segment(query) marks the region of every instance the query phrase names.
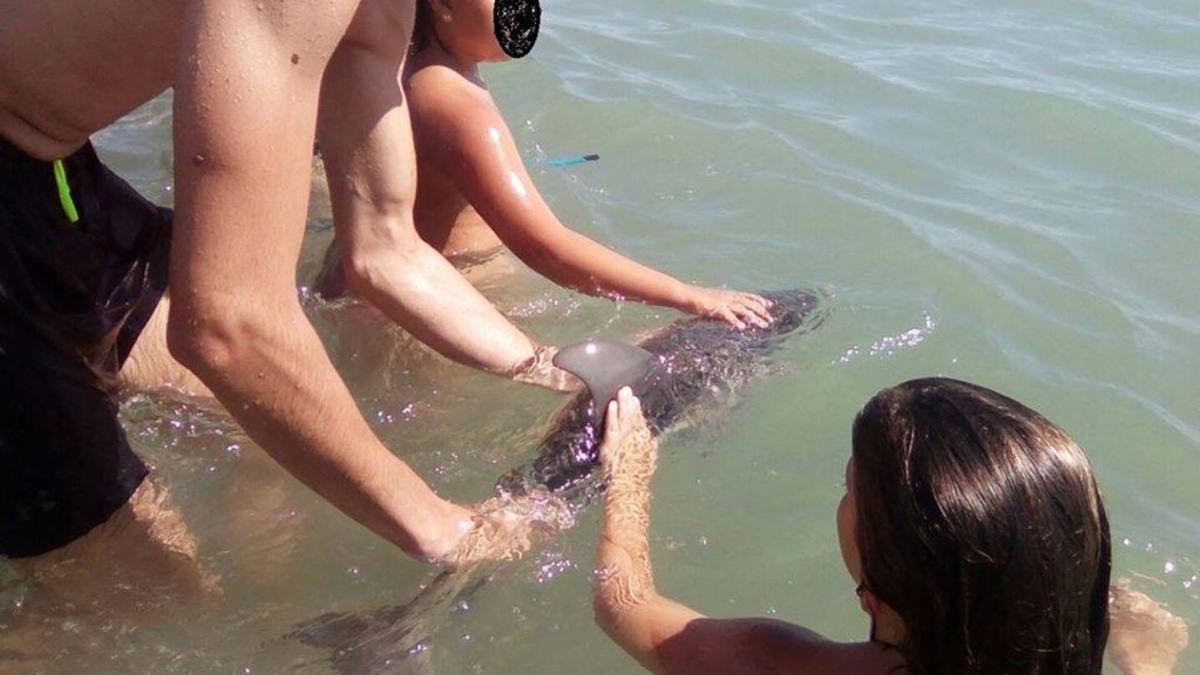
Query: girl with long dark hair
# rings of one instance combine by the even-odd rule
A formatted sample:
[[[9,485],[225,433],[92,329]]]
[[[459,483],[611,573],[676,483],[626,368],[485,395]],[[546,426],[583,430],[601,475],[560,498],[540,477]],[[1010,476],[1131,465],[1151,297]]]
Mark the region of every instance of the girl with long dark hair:
[[[655,589],[648,544],[649,484],[656,462],[655,444],[644,425],[637,402],[626,389],[610,407],[602,458],[608,482],[594,600],[598,623],[624,648],[650,670],[663,673],[773,673],[961,675],[1091,675],[1100,673],[1110,628],[1109,601],[1111,550],[1108,520],[1092,469],[1082,449],[1061,429],[1030,408],[984,387],[942,377],[911,381],[880,391],[855,418],[845,494],[837,510],[837,529],[843,557],[871,626],[868,641],[839,644],[795,625],[767,619],[715,620],[659,595]],[[1165,658],[1151,659],[1136,638],[1125,642],[1120,665],[1131,675],[1167,675],[1181,645]]]

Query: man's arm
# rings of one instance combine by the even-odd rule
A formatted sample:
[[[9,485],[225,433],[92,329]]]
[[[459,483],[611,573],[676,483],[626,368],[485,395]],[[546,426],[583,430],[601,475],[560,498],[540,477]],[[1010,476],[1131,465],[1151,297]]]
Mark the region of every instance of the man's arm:
[[[292,474],[351,517],[416,557],[444,557],[470,525],[469,512],[438,497],[411,469],[381,444],[366,424],[301,309],[293,280],[303,232],[312,144],[322,72],[358,9],[358,0],[190,0],[186,12],[174,98],[177,202],[171,262],[169,341],[172,353],[204,382],[257,443]],[[409,15],[393,39],[406,44],[413,5],[396,2]]]
[[[512,376],[534,361],[536,345],[492,306],[446,259],[420,239],[412,222],[412,205],[415,197],[416,173],[411,126],[403,95],[397,80],[397,63],[364,44],[344,44],[333,56],[322,88],[319,130],[340,250],[354,252],[345,262],[345,274],[351,290],[448,358],[498,374]]]
[[[543,199],[528,174],[507,125],[493,104],[464,89],[459,74],[437,66],[424,69],[409,82],[419,145],[445,174],[453,177],[459,189],[503,242],[530,267],[558,284],[593,295],[618,296],[724,320],[740,327],[746,321],[764,326],[769,321],[768,302],[756,295],[695,286],[636,262],[563,225]]]

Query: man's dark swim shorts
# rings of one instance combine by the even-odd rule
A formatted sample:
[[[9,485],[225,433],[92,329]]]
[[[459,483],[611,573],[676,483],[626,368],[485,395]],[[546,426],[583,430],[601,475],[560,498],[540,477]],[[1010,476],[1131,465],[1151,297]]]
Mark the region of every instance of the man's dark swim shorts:
[[[147,474],[147,468],[131,450],[116,415],[115,377],[165,290],[172,211],[150,204],[100,162],[90,143],[58,163],[34,159],[0,138],[0,556],[21,557],[37,555],[61,547],[105,521],[126,502]]]

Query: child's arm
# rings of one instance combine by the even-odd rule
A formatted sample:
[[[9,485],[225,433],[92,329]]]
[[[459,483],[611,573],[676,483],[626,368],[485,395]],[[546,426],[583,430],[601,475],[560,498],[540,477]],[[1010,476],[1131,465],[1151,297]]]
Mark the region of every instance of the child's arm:
[[[464,89],[458,75],[440,68],[426,68],[410,84],[410,97],[419,147],[426,150],[428,158],[456,180],[458,188],[506,245],[530,267],[557,283],[594,295],[618,296],[723,320],[740,328],[747,322],[764,326],[769,320],[767,301],[754,294],[693,286],[631,260],[563,225],[542,198],[528,174],[508,128],[495,106],[479,93]]]

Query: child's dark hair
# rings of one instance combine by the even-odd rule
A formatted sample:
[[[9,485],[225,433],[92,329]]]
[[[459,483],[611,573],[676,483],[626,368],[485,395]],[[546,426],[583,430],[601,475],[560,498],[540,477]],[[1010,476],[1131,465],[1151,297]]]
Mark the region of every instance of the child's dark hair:
[[[415,15],[413,32],[411,42],[411,49],[415,52],[426,48],[435,38],[432,11],[428,4],[428,0],[415,0]]]
[[[1064,431],[1028,407],[983,387],[948,378],[912,380],[880,392],[859,413],[852,428],[858,534],[864,586],[901,616],[907,631],[897,647],[915,675],[1099,675],[1108,632],[1107,600],[1111,568],[1111,542],[1106,514],[1090,465],[1082,450]]]

